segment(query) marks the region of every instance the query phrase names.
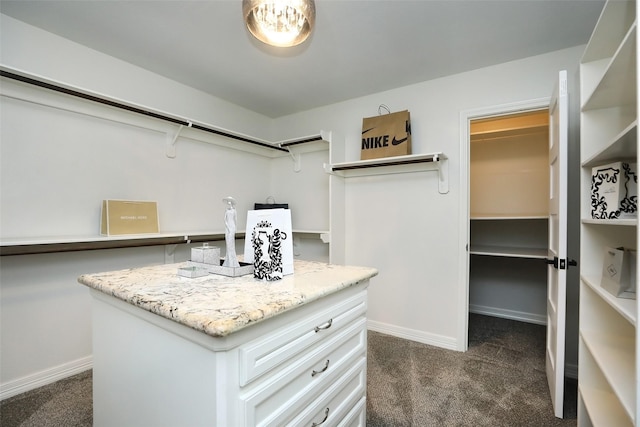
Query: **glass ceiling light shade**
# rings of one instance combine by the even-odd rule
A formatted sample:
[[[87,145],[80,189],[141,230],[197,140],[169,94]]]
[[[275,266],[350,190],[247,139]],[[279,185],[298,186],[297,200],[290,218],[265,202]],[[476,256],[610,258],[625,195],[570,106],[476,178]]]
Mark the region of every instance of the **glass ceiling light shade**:
[[[243,14],[247,27],[253,36],[267,44],[279,47],[289,47],[297,45],[305,41],[312,32],[315,21],[315,0],[243,0]]]

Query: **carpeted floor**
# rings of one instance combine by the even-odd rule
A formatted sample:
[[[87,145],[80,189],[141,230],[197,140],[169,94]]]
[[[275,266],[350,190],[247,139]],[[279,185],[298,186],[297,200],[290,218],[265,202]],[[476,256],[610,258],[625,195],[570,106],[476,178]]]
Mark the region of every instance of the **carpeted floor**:
[[[367,426],[533,426],[576,426],[577,382],[569,380],[566,387],[565,419],[554,418],[545,372],[545,352],[546,328],[542,326],[485,316],[469,314],[469,350],[465,353],[456,352],[384,335],[369,331],[368,338]]]
[[[511,427],[576,426],[576,383],[570,380],[565,392],[565,420],[554,418],[546,380],[544,362],[545,327],[491,317],[470,314],[469,351],[462,353],[405,340],[370,331],[368,337],[367,425],[372,427],[431,426],[472,426]],[[92,425],[91,370],[0,402],[0,427],[83,427]]]

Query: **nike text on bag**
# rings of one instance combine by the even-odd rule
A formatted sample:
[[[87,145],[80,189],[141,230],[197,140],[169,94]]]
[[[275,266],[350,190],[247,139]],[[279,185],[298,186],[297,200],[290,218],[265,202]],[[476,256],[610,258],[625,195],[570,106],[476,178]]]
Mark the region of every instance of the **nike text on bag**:
[[[412,154],[411,153],[411,136],[410,115],[408,110],[366,118],[363,118],[361,147],[361,160]]]

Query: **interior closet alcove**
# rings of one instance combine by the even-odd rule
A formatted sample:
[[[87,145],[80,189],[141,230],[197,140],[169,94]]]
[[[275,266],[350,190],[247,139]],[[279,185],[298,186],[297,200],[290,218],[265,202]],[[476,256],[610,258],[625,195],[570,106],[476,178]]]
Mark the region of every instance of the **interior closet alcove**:
[[[470,124],[470,164],[469,169],[470,183],[469,312],[540,324],[546,324],[547,265],[549,185],[549,117],[547,109],[531,111],[472,120]]]

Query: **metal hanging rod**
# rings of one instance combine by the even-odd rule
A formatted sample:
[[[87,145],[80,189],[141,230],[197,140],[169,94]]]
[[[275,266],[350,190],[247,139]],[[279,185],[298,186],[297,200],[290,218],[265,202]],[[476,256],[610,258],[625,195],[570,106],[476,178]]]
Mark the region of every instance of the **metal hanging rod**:
[[[292,141],[286,141],[281,143],[280,146],[283,147],[288,147],[296,145],[301,144],[318,141],[322,141],[323,139],[321,135],[317,135],[319,136],[315,136],[298,140]]]
[[[240,141],[284,152],[289,152],[286,148],[270,144],[209,127],[200,125],[192,122],[165,115],[101,97],[57,85],[4,70],[0,70],[0,76],[68,95],[80,98],[101,104],[117,108],[142,115],[203,131]],[[298,140],[289,144],[301,143]]]
[[[358,162],[342,165],[336,165],[332,167],[332,171],[340,171],[358,169],[403,165],[421,163],[432,163],[439,162],[440,158],[438,154],[435,154],[428,157],[412,158],[404,158],[384,160],[375,160],[365,163],[358,163]]]

